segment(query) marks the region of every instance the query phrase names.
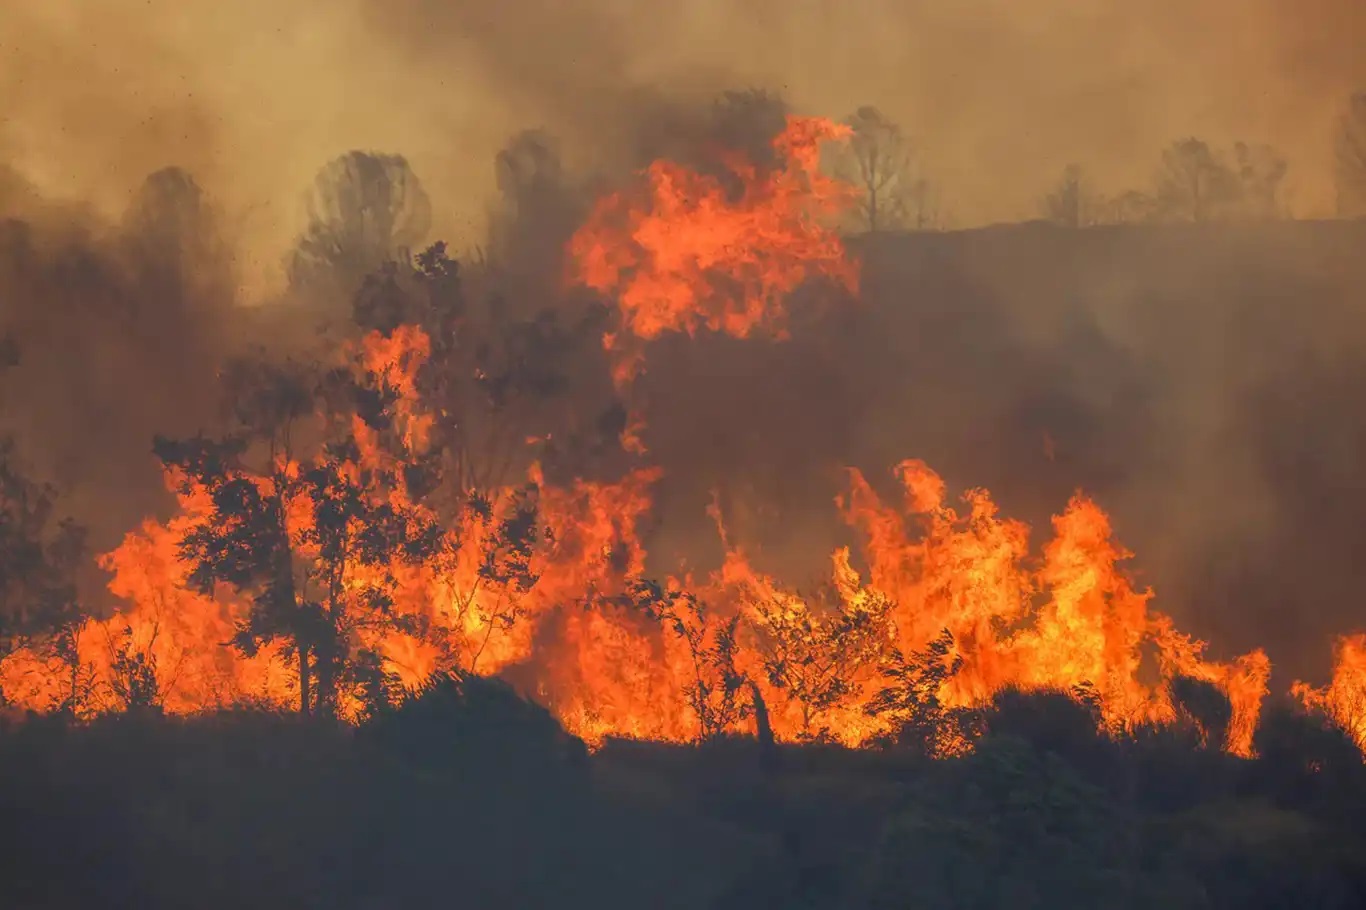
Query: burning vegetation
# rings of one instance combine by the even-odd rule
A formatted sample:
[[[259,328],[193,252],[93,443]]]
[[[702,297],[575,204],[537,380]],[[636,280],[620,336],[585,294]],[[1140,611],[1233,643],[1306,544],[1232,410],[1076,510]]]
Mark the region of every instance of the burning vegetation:
[[[974,488],[955,500],[931,465],[912,459],[893,466],[894,496],[854,468],[833,508],[857,541],[835,551],[820,583],[803,588],[759,571],[713,509],[725,559],[716,571],[653,575],[643,533],[662,472],[650,462],[647,405],[637,387],[653,341],[674,333],[785,337],[788,300],[801,288],[833,307],[854,305],[860,269],[831,226],[855,193],[819,170],[821,144],[846,141],[848,129],[819,119],[789,117],[765,164],[727,153],[715,175],[661,160],[595,206],[567,244],[570,283],[596,296],[579,321],[552,311],[518,322],[479,295],[441,244],[374,273],[356,299],[352,329],[316,362],[261,355],[236,361],[220,375],[227,407],[219,432],[156,440],[155,450],[178,508],[167,520],[147,519],[98,560],[119,607],[107,616],[83,614],[63,576],[75,557],[73,529],[53,527],[51,492],[25,481],[4,452],[4,530],[6,627],[0,686],[9,705],[81,717],[147,708],[182,715],[253,704],[361,721],[440,675],[500,675],[549,708],[568,730],[593,745],[615,737],[684,742],[752,731],[761,720],[778,739],[862,746],[897,740],[938,756],[972,749],[975,711],[1008,690],[1061,691],[1094,708],[1102,728],[1118,735],[1187,718],[1233,754],[1250,756],[1271,666],[1261,650],[1221,663],[1150,604],[1154,593],[1135,585],[1104,509],[1080,492],[1059,508],[1048,539],[1035,549],[1025,524],[1000,515],[989,491]],[[1292,690],[1304,706],[1330,715],[1366,745],[1366,639],[1343,638],[1331,684]],[[567,402],[565,388],[581,380],[569,354],[585,336],[601,341],[614,402],[597,419]],[[1191,706],[1199,683],[1217,687],[1232,708],[1221,722]]]

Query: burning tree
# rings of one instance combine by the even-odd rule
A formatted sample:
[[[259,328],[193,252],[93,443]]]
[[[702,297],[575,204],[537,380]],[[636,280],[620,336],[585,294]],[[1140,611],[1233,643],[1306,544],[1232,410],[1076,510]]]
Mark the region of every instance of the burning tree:
[[[155,453],[180,479],[182,491],[205,490],[212,504],[208,517],[184,535],[181,554],[193,567],[189,584],[206,594],[222,583],[249,595],[253,607],[233,643],[249,656],[266,642],[283,641],[296,657],[300,713],[336,713],[341,695],[363,693],[377,699],[388,681],[372,643],[376,633],[404,626],[391,607],[397,582],[391,563],[396,559],[418,562],[431,557],[444,542],[439,528],[427,512],[413,505],[411,478],[375,453],[361,450],[395,427],[394,391],[376,374],[364,371],[359,382],[340,369],[320,378],[297,364],[241,363],[230,378],[239,430],[220,439],[156,440]],[[314,404],[351,400],[351,427],[336,413],[315,414]],[[311,434],[315,445],[303,444]]]
[[[1092,191],[1084,170],[1079,164],[1070,164],[1065,167],[1054,189],[1047,194],[1040,205],[1045,219],[1061,226],[1075,229],[1092,225],[1099,216],[1097,199]]]
[[[573,448],[600,444],[599,422],[584,420],[569,406],[570,362],[577,352],[597,347],[586,340],[593,329],[591,321],[568,322],[548,308],[520,319],[500,296],[468,294],[460,264],[448,255],[445,243],[437,242],[409,261],[391,263],[368,277],[354,303],[354,320],[359,329],[389,334],[403,324],[421,330],[429,340],[428,353],[416,373],[414,389],[430,418],[430,450],[438,459],[447,519],[453,515],[469,492],[498,490],[516,477],[524,477],[534,457],[567,457]]]
[[[73,575],[84,549],[84,531],[71,520],[56,517],[56,490],[50,485],[33,481],[21,468],[14,438],[0,433],[0,669],[11,655],[20,649],[58,646],[71,639],[80,621]],[[0,335],[0,372],[18,362],[18,348],[7,338]]]
[[[60,652],[62,642],[71,640],[80,621],[75,585],[70,580],[83,553],[84,531],[68,519],[57,519],[55,509],[56,490],[49,485],[34,482],[20,470],[13,438],[0,437],[0,666],[13,653],[23,648],[56,646]]]
[[[962,725],[963,713],[944,704],[942,697],[946,685],[963,667],[962,657],[957,654],[952,633],[945,629],[922,649],[907,654],[895,647],[890,648],[878,668],[884,684],[866,705],[865,712],[890,724],[890,730],[884,738],[888,742],[932,756],[944,754],[962,748],[965,730]]]
[[[660,622],[686,646],[689,661],[690,679],[683,687],[685,698],[698,723],[698,738],[704,742],[722,735],[749,717],[755,706],[740,695],[750,680],[736,665],[740,650],[737,633],[742,617],[737,613],[727,619],[710,612],[704,602],[692,592],[673,587],[666,588],[652,581],[638,579],[629,584],[626,593],[614,600],[642,612]]]
[[[1157,177],[1156,197],[1163,213],[1171,219],[1199,223],[1211,220],[1237,199],[1239,189],[1236,177],[1217,152],[1204,141],[1194,138],[1188,138],[1174,143],[1163,152],[1161,165]]]
[[[887,118],[875,107],[863,106],[844,121],[851,131],[849,142],[843,150],[844,170],[848,172],[847,179],[859,188],[858,214],[868,233],[910,227],[923,228],[925,208],[919,197],[925,193],[924,181],[917,181],[913,173],[914,154],[910,141],[899,125]]]
[[[1366,752],[1366,632],[1341,637],[1335,645],[1335,660],[1332,680],[1321,688],[1314,688],[1303,682],[1295,682],[1291,692],[1307,709],[1319,711],[1338,725],[1352,738],[1362,750]]]
[[[887,617],[892,605],[886,598],[876,594],[857,597],[842,596],[833,586],[827,586],[821,597],[810,599],[795,597],[774,591],[747,605],[765,677],[800,714],[800,733],[803,738],[827,738],[831,733],[819,723],[828,712],[843,704],[858,700],[863,686],[863,669],[876,663],[887,648]]]

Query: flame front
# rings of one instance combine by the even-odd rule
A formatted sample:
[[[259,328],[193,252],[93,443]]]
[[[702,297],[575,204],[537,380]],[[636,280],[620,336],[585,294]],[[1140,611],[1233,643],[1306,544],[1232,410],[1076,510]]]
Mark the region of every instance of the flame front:
[[[1052,536],[1035,556],[1025,524],[1001,516],[987,490],[971,490],[954,506],[940,477],[921,461],[896,466],[902,501],[888,504],[855,469],[836,507],[860,543],[832,554],[827,583],[811,594],[758,572],[718,519],[727,554],[721,567],[707,576],[644,584],[648,556],[639,531],[661,472],[647,465],[609,482],[578,481],[555,487],[533,464],[522,487],[483,491],[488,508],[467,510],[447,529],[439,555],[418,563],[347,564],[340,576],[348,649],[378,653],[385,672],[409,688],[438,671],[505,675],[551,708],[568,729],[594,744],[609,736],[680,740],[749,727],[750,685],[758,690],[781,739],[824,737],[855,746],[889,732],[890,720],[872,709],[888,659],[924,652],[947,631],[956,669],[939,685],[938,698],[949,707],[980,706],[1006,687],[1069,690],[1088,685],[1099,700],[1104,725],[1116,731],[1177,716],[1167,682],[1179,674],[1214,683],[1235,707],[1225,748],[1248,755],[1270,669],[1261,650],[1224,664],[1205,660],[1203,644],[1180,633],[1123,572],[1127,552],[1114,539],[1106,512],[1078,493],[1053,520]],[[729,163],[741,191],[666,161],[651,166],[639,188],[603,199],[569,246],[577,280],[616,302],[620,322],[604,339],[623,387],[638,373],[646,342],[668,332],[782,333],[787,295],[817,277],[856,290],[858,270],[822,219],[848,201],[850,192],[818,171],[818,145],[846,131],[825,121],[795,118],[775,141],[780,166],[765,171],[738,159]],[[179,549],[187,534],[210,519],[208,494],[171,475],[180,506],[168,522],[146,521],[101,561],[124,608],[108,619],[87,619],[50,646],[20,650],[0,665],[0,686],[7,701],[41,711],[77,706],[84,713],[118,710],[148,691],[166,712],[189,713],[249,702],[292,708],[300,701],[300,676],[285,644],[250,651],[232,644],[253,606],[228,586],[198,594]],[[359,367],[393,392],[398,456],[361,420],[352,428],[358,451],[341,469],[356,482],[396,459],[413,458],[428,446],[433,424],[415,380],[432,347],[422,328],[404,325],[387,336],[372,332],[359,346]],[[1340,718],[1366,748],[1366,635],[1343,639],[1333,682],[1323,690],[1295,687],[1301,699]],[[541,528],[529,553],[504,552],[493,531],[531,495]],[[309,556],[317,516],[310,501],[287,502],[290,545]],[[391,622],[370,624],[362,589],[379,576],[391,580]],[[393,489],[366,490],[433,520],[436,513]],[[359,713],[358,693],[346,692],[337,705],[343,716]],[[527,585],[505,581],[517,561]],[[282,461],[277,474],[287,478],[298,466]]]

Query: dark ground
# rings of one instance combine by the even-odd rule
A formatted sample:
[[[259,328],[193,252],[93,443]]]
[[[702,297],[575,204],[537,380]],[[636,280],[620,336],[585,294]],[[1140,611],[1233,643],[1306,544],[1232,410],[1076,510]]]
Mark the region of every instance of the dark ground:
[[[492,682],[442,689],[356,730],[290,717],[238,712],[185,721],[125,714],[73,729],[57,718],[36,719],[0,737],[0,829],[6,833],[0,903],[12,908],[373,908],[405,906],[617,908],[1095,908],[1353,908],[1366,901],[1366,778],[1358,751],[1321,721],[1275,709],[1258,741],[1264,757],[1247,762],[1202,748],[1188,725],[1114,741],[1098,738],[1085,710],[1063,696],[1007,697],[987,722],[987,733],[969,757],[930,761],[908,747],[856,752],[816,745],[781,748],[777,768],[762,772],[754,739],[723,740],[699,747],[613,742],[591,757],[545,715]]]

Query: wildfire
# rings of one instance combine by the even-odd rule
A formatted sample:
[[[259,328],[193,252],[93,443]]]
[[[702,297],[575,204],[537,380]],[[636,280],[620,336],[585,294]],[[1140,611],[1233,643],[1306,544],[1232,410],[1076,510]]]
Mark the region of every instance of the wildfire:
[[[506,675],[547,704],[571,731],[594,743],[612,735],[677,740],[749,728],[759,698],[781,739],[822,737],[856,746],[895,731],[897,692],[926,687],[948,709],[980,706],[1004,688],[1093,690],[1106,725],[1116,731],[1177,716],[1168,683],[1179,674],[1218,685],[1235,709],[1224,747],[1248,755],[1270,668],[1261,650],[1224,664],[1206,660],[1202,643],[1181,634],[1122,570],[1130,554],[1115,541],[1106,512],[1078,493],[1054,519],[1051,539],[1034,556],[1025,524],[1001,516],[987,490],[969,490],[955,506],[941,477],[919,460],[896,466],[901,502],[888,502],[854,469],[837,511],[858,536],[858,547],[833,552],[826,584],[804,592],[759,572],[717,519],[727,557],[710,576],[648,582],[641,530],[660,471],[647,465],[609,482],[550,483],[535,464],[517,487],[461,492],[461,508],[445,514],[393,479],[425,458],[435,427],[418,378],[433,349],[422,328],[407,324],[388,334],[372,333],[345,354],[355,374],[383,392],[388,421],[349,416],[351,447],[309,459],[276,453],[257,473],[238,466],[227,472],[266,501],[281,503],[283,573],[297,579],[297,609],[318,609],[338,643],[251,625],[259,606],[243,585],[197,581],[184,542],[219,521],[214,488],[181,472],[167,472],[179,508],[168,521],[147,520],[101,561],[124,608],[108,619],[88,619],[49,642],[22,649],[0,664],[0,686],[7,701],[43,712],[65,707],[86,715],[144,704],[183,714],[247,702],[311,710],[309,686],[333,686],[338,714],[355,718],[365,710],[366,682],[325,670],[324,653],[343,667],[371,662],[392,696],[439,671]],[[856,290],[858,270],[820,218],[848,201],[848,189],[819,173],[819,144],[847,131],[826,121],[793,117],[775,143],[780,166],[763,170],[738,159],[728,163],[742,191],[665,161],[651,166],[639,188],[603,199],[569,246],[577,280],[615,300],[621,320],[604,339],[624,388],[641,368],[642,343],[667,332],[782,333],[786,296],[817,277]],[[1340,718],[1366,748],[1366,635],[1342,641],[1334,681],[1322,691],[1296,685],[1299,698]],[[429,529],[419,550],[350,556],[367,535],[367,510]],[[343,510],[304,481],[319,476],[349,505]]]
[[[620,388],[628,386],[643,364],[641,350],[634,342],[652,340],[667,332],[719,331],[742,338],[763,330],[782,336],[786,295],[814,278],[830,280],[851,292],[857,290],[858,272],[837,234],[821,222],[824,217],[840,213],[851,201],[849,187],[819,172],[820,143],[847,137],[848,128],[820,118],[790,117],[785,130],[772,141],[780,166],[763,170],[735,155],[726,164],[743,188],[737,198],[718,180],[667,161],[654,162],[644,174],[641,187],[602,198],[569,243],[575,281],[615,299],[620,316],[619,329],[604,336],[604,345],[616,355],[615,377]]]
[[[1340,638],[1336,647],[1334,671],[1331,681],[1323,688],[1315,689],[1302,682],[1296,682],[1291,691],[1306,707],[1323,711],[1350,733],[1361,748],[1366,752],[1366,633],[1358,633]]]

